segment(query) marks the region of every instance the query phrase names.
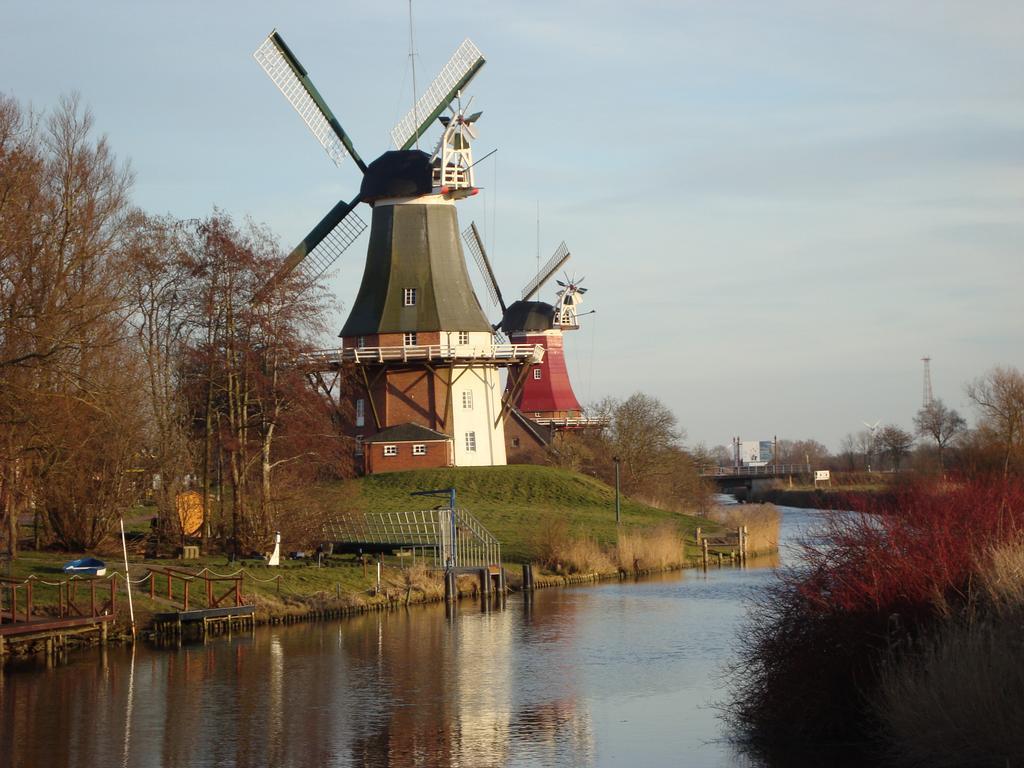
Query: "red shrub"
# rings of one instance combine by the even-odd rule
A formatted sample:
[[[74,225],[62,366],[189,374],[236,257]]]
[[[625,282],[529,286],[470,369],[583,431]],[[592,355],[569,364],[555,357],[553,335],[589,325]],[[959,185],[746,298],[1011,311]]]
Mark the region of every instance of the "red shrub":
[[[822,535],[804,544],[804,555],[810,570],[798,576],[798,589],[810,604],[824,611],[925,611],[963,594],[969,587],[980,555],[1024,530],[1024,482],[1000,479],[988,481],[974,480],[950,486],[920,483],[909,485],[878,501],[851,500],[850,506],[860,506],[856,512],[831,512]]]
[[[938,618],[964,604],[979,563],[994,544],[1008,540],[1024,530],[1024,481],[998,478],[942,486],[914,483],[871,501],[849,500],[849,511],[829,513],[823,529],[803,543],[804,565],[782,576],[777,585],[756,601],[741,640],[739,660],[733,668],[734,696],[727,711],[749,745],[768,751],[818,744],[861,741],[876,728],[865,700],[877,686],[879,666],[891,653],[907,647]]]

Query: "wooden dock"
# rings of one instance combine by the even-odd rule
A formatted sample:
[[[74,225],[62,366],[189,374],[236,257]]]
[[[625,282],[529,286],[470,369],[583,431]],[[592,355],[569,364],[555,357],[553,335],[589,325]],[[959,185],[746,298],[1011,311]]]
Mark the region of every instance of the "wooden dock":
[[[230,636],[234,629],[242,630],[247,629],[252,630],[255,626],[255,607],[251,605],[239,605],[235,606],[165,612],[153,616],[154,631],[158,639],[182,639],[191,628],[203,637],[222,633]]]
[[[106,642],[109,624],[115,620],[116,608],[116,583],[113,577],[109,577],[109,584],[103,584],[105,579],[98,577],[72,577],[63,581],[52,583],[30,578],[25,580],[0,578],[0,590],[3,594],[0,603],[0,660],[8,655],[12,644],[38,644],[50,660],[56,652],[65,650],[69,637],[95,634],[101,642]],[[39,608],[35,599],[36,589],[57,589],[56,616]]]
[[[155,614],[153,620],[154,633],[157,640],[181,641],[185,635],[195,633],[205,639],[209,635],[225,633],[229,635],[235,629],[253,629],[255,625],[255,606],[244,604],[241,589],[241,575],[221,576],[212,575],[204,569],[198,573],[176,568],[149,567],[151,598],[165,600],[173,604],[174,610]],[[196,608],[192,603],[196,597],[205,598],[206,607]],[[157,586],[158,579],[161,587],[158,593]]]

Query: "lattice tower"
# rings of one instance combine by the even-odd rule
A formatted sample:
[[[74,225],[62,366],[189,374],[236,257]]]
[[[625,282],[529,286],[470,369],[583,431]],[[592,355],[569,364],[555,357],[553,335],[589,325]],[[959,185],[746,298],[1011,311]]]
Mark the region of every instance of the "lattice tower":
[[[931,359],[928,355],[921,359],[923,363],[923,407],[927,408],[931,406],[933,402],[933,395],[930,371],[930,363]]]

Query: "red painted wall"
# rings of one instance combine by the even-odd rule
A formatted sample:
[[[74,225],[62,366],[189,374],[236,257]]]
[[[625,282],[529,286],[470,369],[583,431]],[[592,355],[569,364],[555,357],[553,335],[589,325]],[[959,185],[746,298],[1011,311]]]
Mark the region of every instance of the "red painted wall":
[[[527,373],[527,377],[515,406],[527,416],[537,413],[545,415],[560,415],[564,417],[565,412],[574,412],[577,416],[581,409],[570,383],[563,350],[563,338],[560,334],[528,334],[514,337],[515,343],[541,344],[546,349],[543,361],[535,369],[541,370],[541,379],[535,379],[532,371]]]

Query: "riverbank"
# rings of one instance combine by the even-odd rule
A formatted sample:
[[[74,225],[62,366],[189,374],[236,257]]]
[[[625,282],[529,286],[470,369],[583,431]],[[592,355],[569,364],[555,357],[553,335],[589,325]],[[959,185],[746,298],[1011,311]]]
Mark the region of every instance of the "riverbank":
[[[191,585],[190,609],[208,608],[209,596],[228,595],[227,605],[233,605],[235,582],[241,603],[253,607],[253,624],[270,625],[338,618],[445,600],[442,576],[422,562],[414,563],[405,558],[387,557],[378,570],[376,561],[359,562],[343,557],[289,560],[274,568],[260,562],[231,563],[213,556],[192,560],[152,560],[131,564],[132,602],[137,636],[155,640],[154,616],[185,609],[185,584]],[[733,507],[697,520],[693,540],[684,540],[675,527],[621,531],[614,547],[604,547],[563,525],[560,538],[548,530],[547,547],[534,564],[534,587],[539,589],[640,577],[702,565],[702,550],[695,536],[713,537],[747,521],[755,532],[748,551],[751,556],[771,550],[778,537],[764,528],[765,507]],[[33,584],[33,618],[56,617],[71,584],[76,592],[109,595],[113,581],[117,618],[105,635],[108,642],[130,641],[132,637],[123,569],[112,568],[104,578],[67,580],[60,568],[68,555],[36,552],[23,554],[10,573],[22,587]],[[460,599],[479,599],[481,586],[476,576],[461,575],[455,584]],[[712,544],[709,566],[739,562],[732,544]],[[522,589],[522,565],[505,563],[506,583],[511,592]],[[44,637],[35,642],[15,645],[8,649],[15,655],[32,656],[47,646]],[[71,637],[68,646],[86,645],[91,638]]]
[[[890,504],[894,498],[894,492],[889,486],[881,484],[865,488],[857,486],[848,487],[838,486],[834,488],[789,488],[781,487],[756,490],[751,495],[751,501],[758,503],[770,503],[782,506],[806,509],[851,509],[856,508],[872,500],[879,500]]]
[[[1018,729],[1024,710],[1024,669],[1020,664],[1019,627],[1024,611],[1024,482],[999,478],[980,478],[952,485],[918,483],[893,489],[891,496],[874,495],[822,519],[823,527],[801,543],[803,567],[787,573],[762,597],[741,635],[740,661],[733,669],[732,720],[751,749],[782,762],[809,744],[839,746],[873,764],[951,766],[1024,764],[1024,740]]]

